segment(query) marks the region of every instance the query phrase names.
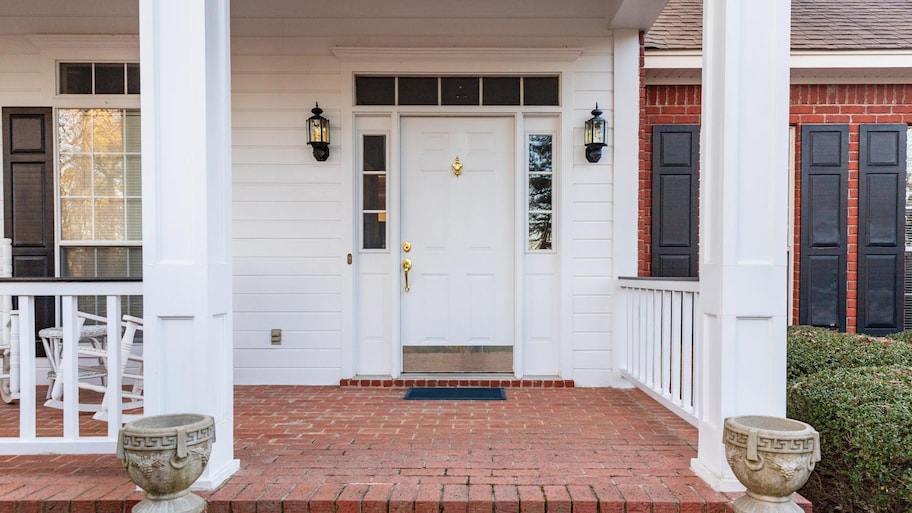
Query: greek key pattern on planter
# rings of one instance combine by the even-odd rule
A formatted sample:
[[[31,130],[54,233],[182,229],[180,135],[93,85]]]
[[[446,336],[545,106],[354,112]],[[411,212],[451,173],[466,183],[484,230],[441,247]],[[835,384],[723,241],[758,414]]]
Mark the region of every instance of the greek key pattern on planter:
[[[182,468],[186,463],[175,465],[175,455],[170,452],[153,452],[141,455],[131,452],[126,455],[124,463],[125,468],[132,466],[138,469],[146,478],[151,477],[156,470],[163,468],[169,465],[175,468]],[[188,449],[188,463],[189,459],[198,458],[202,463],[202,467],[207,466],[211,450],[211,440],[207,442]]]
[[[788,439],[764,437],[762,434],[758,436],[757,447],[757,451],[764,451],[782,453],[806,453],[812,451],[814,447],[814,439],[811,437],[806,437],[794,439]],[[746,448],[748,447],[748,434],[725,429],[724,432],[724,442],[728,442],[735,446]]]
[[[126,449],[141,450],[155,450],[176,449],[178,445],[178,438],[176,434],[171,434],[158,436],[146,435],[134,435],[124,432],[122,437],[123,441],[123,447]],[[207,440],[214,439],[215,433],[215,427],[213,423],[203,428],[185,433],[186,446],[199,444]]]

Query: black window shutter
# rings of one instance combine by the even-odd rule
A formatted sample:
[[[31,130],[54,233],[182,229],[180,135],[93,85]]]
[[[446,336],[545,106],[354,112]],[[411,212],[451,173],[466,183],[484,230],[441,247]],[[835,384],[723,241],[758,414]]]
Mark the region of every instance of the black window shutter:
[[[804,125],[801,132],[800,275],[799,323],[808,325],[831,327],[842,331],[846,330],[846,280],[848,193],[847,181],[848,171],[848,125]]]
[[[857,328],[859,332],[872,335],[882,335],[903,330],[903,277],[905,244],[904,239],[904,221],[906,182],[906,124],[878,124],[874,125],[861,125],[859,136],[858,280]]]
[[[53,214],[54,196],[53,121],[51,108],[2,108],[4,204],[4,233],[12,242],[13,277],[52,277],[55,271],[54,254],[55,249]],[[36,330],[55,325],[54,298],[42,297],[36,299]],[[44,355],[42,343],[37,342],[36,349],[40,356]]]
[[[652,166],[652,275],[658,277],[696,277],[698,270],[698,184],[699,158],[699,125],[654,125],[653,129]]]

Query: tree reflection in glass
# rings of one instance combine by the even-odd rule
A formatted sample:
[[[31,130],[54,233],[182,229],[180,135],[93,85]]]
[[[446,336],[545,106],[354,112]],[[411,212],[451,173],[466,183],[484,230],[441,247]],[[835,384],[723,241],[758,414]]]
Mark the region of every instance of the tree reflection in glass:
[[[529,241],[528,250],[552,250],[553,186],[553,135],[529,135],[528,190],[529,199],[528,208],[528,233]]]

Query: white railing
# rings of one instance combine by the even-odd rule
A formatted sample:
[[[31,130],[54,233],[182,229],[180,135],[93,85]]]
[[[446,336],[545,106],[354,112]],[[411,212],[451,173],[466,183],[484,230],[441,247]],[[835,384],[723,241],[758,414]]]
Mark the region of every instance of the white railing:
[[[699,403],[701,325],[700,321],[699,282],[695,279],[619,278],[618,317],[617,362],[624,377],[671,410],[695,426],[698,422]]]
[[[0,408],[18,408],[18,437],[0,437],[0,454],[101,454],[114,452],[118,432],[122,424],[121,330],[121,296],[142,296],[142,282],[138,280],[76,280],[56,278],[0,278],[0,298],[18,298],[18,311],[11,318],[12,322],[4,322],[2,348],[8,357],[10,369],[0,370],[0,379],[4,380],[14,401],[10,404],[0,404]],[[107,384],[107,429],[104,435],[80,435],[79,415],[80,411],[78,380],[62,379],[63,399],[59,404],[63,417],[62,436],[38,436],[38,407],[46,408],[44,397],[38,398],[39,370],[44,368],[36,355],[34,335],[36,331],[35,297],[58,297],[58,314],[63,335],[62,344],[63,352],[59,371],[64,376],[78,376],[79,360],[76,356],[79,333],[77,317],[77,299],[82,296],[106,296]],[[4,299],[3,304],[8,305],[10,299]]]

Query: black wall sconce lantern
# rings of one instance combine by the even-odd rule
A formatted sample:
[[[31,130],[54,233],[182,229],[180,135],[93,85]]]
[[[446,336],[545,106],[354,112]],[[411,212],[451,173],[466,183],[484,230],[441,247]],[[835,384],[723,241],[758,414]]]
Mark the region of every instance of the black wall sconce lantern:
[[[308,144],[313,147],[313,156],[318,161],[326,161],[329,156],[330,131],[329,120],[322,116],[323,111],[316,102],[314,108],[310,110],[314,115],[307,119],[308,126]]]
[[[607,130],[607,123],[605,119],[601,117],[602,112],[598,107],[597,103],[595,109],[591,111],[592,117],[585,122],[584,136],[586,148],[586,157],[588,162],[593,163],[598,162],[601,157],[602,147],[606,146]]]

